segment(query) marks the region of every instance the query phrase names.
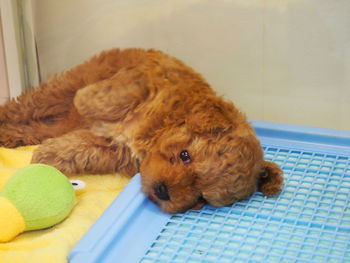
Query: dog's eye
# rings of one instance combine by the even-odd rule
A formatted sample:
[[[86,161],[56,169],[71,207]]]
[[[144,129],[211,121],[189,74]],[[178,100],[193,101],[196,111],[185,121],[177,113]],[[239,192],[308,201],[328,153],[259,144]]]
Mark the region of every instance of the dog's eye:
[[[186,164],[190,163],[191,162],[191,158],[187,150],[182,150],[179,156],[182,161]]]

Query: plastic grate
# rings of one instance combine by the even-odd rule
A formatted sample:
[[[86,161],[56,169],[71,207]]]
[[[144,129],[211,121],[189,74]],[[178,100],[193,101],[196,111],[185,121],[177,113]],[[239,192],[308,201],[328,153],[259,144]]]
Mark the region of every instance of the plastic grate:
[[[349,208],[350,190],[350,158],[347,156],[274,147],[264,147],[265,159],[277,162],[283,168],[285,176],[284,186],[281,194],[276,197],[266,197],[259,193],[246,200],[236,203],[232,207],[216,208],[208,206],[201,210],[191,210],[184,214],[172,216],[141,260],[142,263],[189,262],[317,262],[350,262],[350,212]]]

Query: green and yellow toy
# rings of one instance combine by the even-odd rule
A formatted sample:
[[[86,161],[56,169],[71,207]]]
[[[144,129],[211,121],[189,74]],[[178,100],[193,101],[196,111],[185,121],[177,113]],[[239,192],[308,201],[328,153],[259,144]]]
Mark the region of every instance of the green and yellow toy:
[[[21,233],[25,231],[41,229],[49,227],[60,222],[68,216],[75,204],[75,192],[70,180],[54,167],[42,164],[32,164],[19,170],[14,174],[10,178],[3,187],[0,192],[0,242],[5,242],[9,241]]]

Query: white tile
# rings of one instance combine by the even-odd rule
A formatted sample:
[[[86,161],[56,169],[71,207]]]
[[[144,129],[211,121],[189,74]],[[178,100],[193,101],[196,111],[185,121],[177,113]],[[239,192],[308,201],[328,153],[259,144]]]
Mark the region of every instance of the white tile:
[[[344,130],[349,130],[350,132],[350,102],[349,104],[350,97],[347,102],[342,103],[340,107],[341,107],[340,116],[339,115],[340,122],[339,129]]]
[[[264,115],[269,117],[264,119],[266,120],[276,122],[318,127],[338,129],[340,124],[338,107],[334,107],[334,103],[326,100],[321,100],[315,101],[308,97],[300,97],[297,99],[294,97],[273,95],[265,97],[264,103]]]
[[[340,128],[339,118],[341,101],[343,97],[342,91],[345,87],[349,88],[349,81],[345,82],[346,68],[350,61],[348,57],[344,57],[344,53],[350,44],[350,19],[345,20],[350,11],[350,2],[340,1],[336,4],[332,4],[328,1],[308,1],[284,1],[290,4],[283,10],[276,10],[272,8],[266,8],[265,24],[264,65],[264,119],[268,120],[272,118],[284,119],[297,124],[308,124],[331,128]],[[272,106],[273,110],[269,108],[273,102],[272,98],[276,99],[277,108]]]
[[[339,129],[346,130],[350,130],[350,86],[349,84],[345,86],[344,86],[342,91],[341,92],[341,101],[339,105],[335,105],[335,107],[340,109],[340,112],[338,117],[340,120],[340,124]],[[346,83],[350,83],[350,63],[347,66],[347,73],[345,77],[345,81]],[[349,62],[350,60],[350,49],[349,49],[347,55],[348,53]]]

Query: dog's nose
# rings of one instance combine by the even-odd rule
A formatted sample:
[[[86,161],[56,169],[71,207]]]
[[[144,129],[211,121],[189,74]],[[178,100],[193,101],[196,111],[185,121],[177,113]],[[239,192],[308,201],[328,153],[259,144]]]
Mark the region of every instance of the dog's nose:
[[[158,185],[154,188],[155,195],[161,200],[166,201],[170,200],[170,198],[168,192],[167,186],[163,183],[162,183]]]

